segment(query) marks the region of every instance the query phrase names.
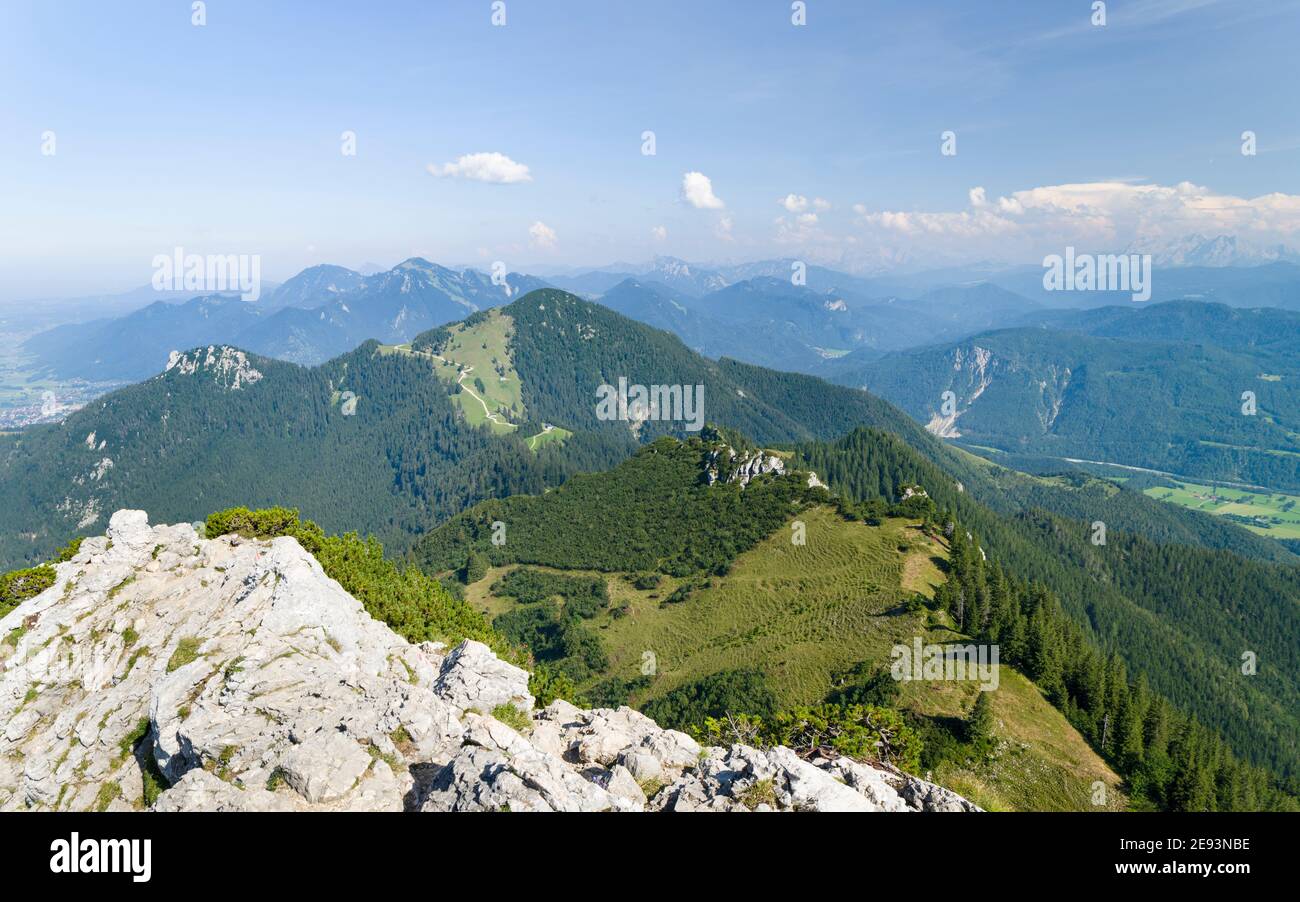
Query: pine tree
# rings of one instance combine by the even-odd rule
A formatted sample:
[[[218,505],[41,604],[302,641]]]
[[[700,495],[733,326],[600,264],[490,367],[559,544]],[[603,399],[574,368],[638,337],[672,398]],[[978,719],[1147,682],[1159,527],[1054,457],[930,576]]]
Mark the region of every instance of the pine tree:
[[[471,550],[461,571],[461,578],[466,585],[470,585],[484,578],[488,568],[488,562],[485,556],[476,550]]]
[[[993,732],[994,720],[990,698],[992,692],[984,691],[979,691],[974,704],[966,721],[965,728],[966,740],[977,748],[983,750],[991,746],[993,739]]]

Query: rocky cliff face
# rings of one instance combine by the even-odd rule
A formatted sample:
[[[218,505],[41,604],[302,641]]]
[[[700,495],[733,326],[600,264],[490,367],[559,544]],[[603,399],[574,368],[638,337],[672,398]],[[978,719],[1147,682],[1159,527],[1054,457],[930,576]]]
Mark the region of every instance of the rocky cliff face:
[[[0,620],[0,809],[117,810],[692,810],[800,809],[881,811],[976,810],[969,802],[926,781],[842,759],[804,760],[788,749],[706,748],[628,708],[583,711],[560,700],[536,712],[526,672],[498,658],[481,643],[411,645],[365,612],[295,540],[200,539],[190,525],[150,527],[142,511],[118,511],[104,537],[88,539],[72,561],[58,565],[56,584]]]

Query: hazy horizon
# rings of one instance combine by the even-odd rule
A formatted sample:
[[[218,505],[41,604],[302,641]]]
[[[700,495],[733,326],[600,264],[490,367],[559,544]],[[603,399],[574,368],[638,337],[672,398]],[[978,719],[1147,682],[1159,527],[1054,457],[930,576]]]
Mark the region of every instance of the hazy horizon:
[[[650,10],[574,1],[560,15],[533,0],[509,0],[502,25],[487,0],[435,8],[405,0],[376,8],[296,8],[231,0],[206,4],[203,25],[192,24],[191,4],[146,0],[121,10],[67,0],[8,3],[0,14],[0,77],[21,86],[0,113],[0,197],[0,300],[113,293],[145,284],[153,257],[179,246],[194,254],[259,254],[264,278],[280,281],[315,263],[388,265],[411,256],[520,271],[672,256],[690,260],[796,258],[857,273],[898,265],[933,267],[984,260],[1029,264],[1067,245],[1110,250],[1227,234],[1253,246],[1300,243],[1300,126],[1274,98],[1295,93],[1291,50],[1300,34],[1300,1],[1284,0],[1246,7],[1217,0],[1110,2],[1104,26],[1093,22],[1089,3],[1036,4],[1027,11],[1008,2],[926,10],[901,2],[862,4],[817,0],[797,25],[789,3],[662,4]]]

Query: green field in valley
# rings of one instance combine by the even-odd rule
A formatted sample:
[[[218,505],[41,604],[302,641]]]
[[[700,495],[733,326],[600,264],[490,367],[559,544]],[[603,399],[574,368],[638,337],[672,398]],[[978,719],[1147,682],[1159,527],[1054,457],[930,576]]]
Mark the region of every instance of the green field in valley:
[[[1229,518],[1256,533],[1280,539],[1300,539],[1300,496],[1264,490],[1250,490],[1179,481],[1175,481],[1175,488],[1159,486],[1146,489],[1145,494],[1156,499],[1188,508]]]

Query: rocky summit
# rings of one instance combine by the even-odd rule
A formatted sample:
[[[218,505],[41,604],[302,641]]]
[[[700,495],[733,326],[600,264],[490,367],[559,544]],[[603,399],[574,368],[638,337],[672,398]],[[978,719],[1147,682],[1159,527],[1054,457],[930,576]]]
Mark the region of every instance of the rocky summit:
[[[788,748],[707,748],[629,708],[583,710],[561,700],[535,711],[527,672],[501,659],[480,642],[411,644],[370,616],[295,539],[202,538],[192,525],[150,526],[143,511],[118,511],[103,537],[86,539],[72,560],[57,565],[55,584],[0,619],[0,810],[184,810],[587,811],[696,810],[975,811],[975,806],[953,793],[915,777],[843,758],[801,758]]]

